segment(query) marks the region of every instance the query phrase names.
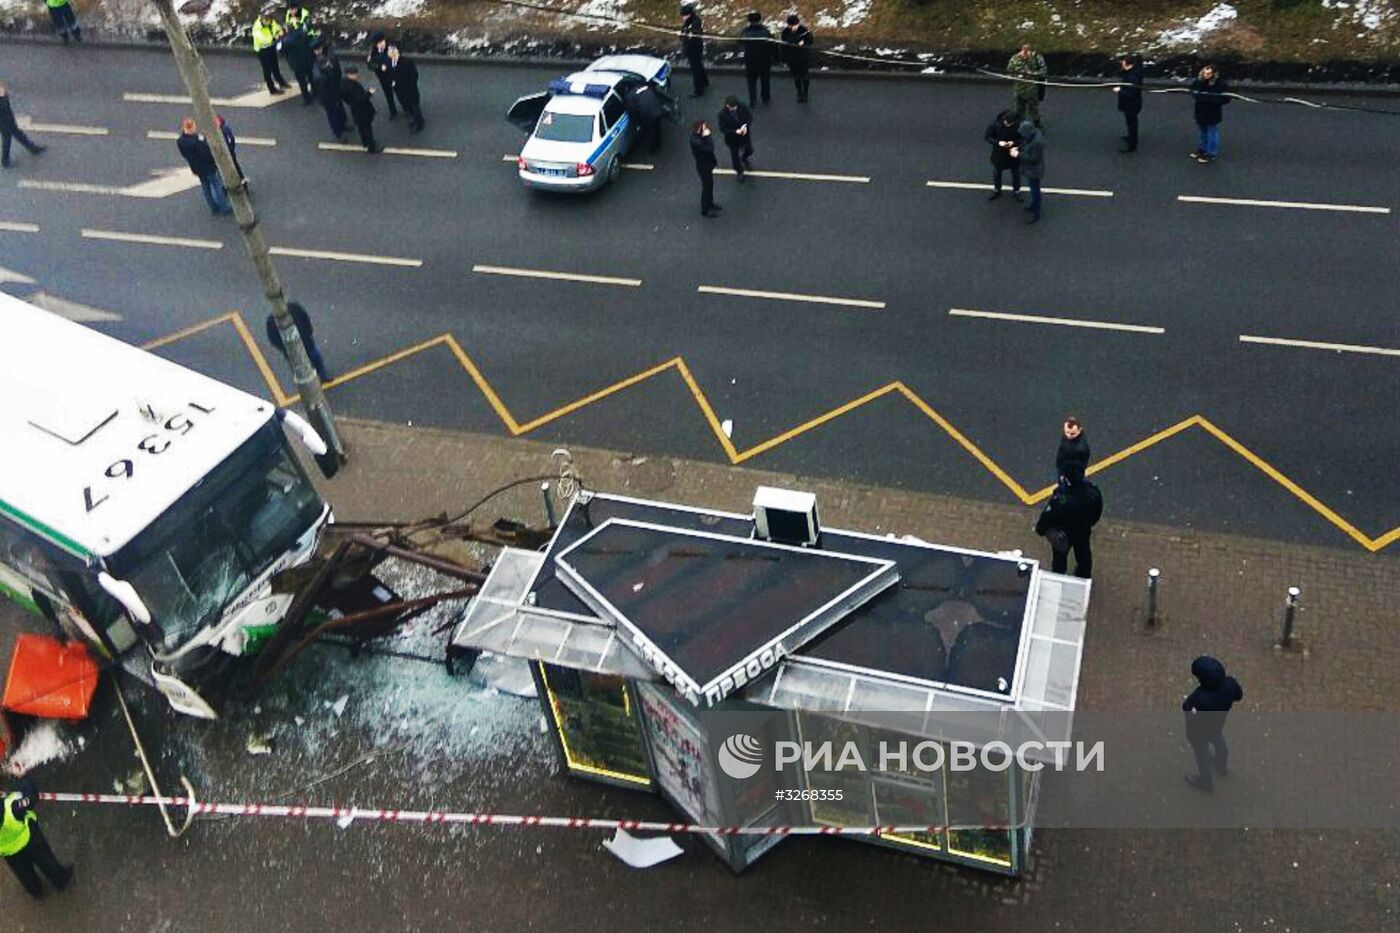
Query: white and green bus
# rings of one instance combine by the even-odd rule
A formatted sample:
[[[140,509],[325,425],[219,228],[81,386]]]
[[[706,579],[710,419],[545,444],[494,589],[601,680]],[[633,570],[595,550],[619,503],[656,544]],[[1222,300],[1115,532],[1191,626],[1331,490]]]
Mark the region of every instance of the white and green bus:
[[[230,658],[253,653],[284,615],[293,594],[278,592],[278,573],[310,560],[332,515],[289,447],[284,428],[317,456],[326,445],[302,416],[0,292],[0,525],[0,591],[160,689],[176,711],[210,719],[217,714],[196,688],[223,674]]]

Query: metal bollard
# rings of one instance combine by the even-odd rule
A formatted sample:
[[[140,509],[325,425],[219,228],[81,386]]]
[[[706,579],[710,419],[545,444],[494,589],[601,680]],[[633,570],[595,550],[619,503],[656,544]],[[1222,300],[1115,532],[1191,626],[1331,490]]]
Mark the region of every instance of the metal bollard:
[[[1283,629],[1281,645],[1285,647],[1291,646],[1301,590],[1296,585],[1288,588],[1283,617]]]
[[[1160,577],[1160,571],[1157,567],[1148,570],[1146,622],[1148,626],[1154,626],[1157,621]]]
[[[556,527],[556,522],[553,504],[550,494],[550,484],[547,480],[540,485],[548,528],[552,529]]]

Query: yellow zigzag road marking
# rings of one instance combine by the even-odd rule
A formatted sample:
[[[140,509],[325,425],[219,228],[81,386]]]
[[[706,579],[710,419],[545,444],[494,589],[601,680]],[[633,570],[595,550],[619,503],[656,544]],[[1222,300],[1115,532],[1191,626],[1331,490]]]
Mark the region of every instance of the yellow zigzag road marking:
[[[1053,485],[1030,493],[977,445],[903,382],[894,381],[741,451],[725,433],[711,403],[682,357],[677,356],[523,423],[517,420],[471,357],[451,334],[442,334],[357,368],[324,383],[329,390],[441,345],[448,349],[513,436],[522,435],[673,369],[685,383],[717,441],[732,464],[740,464],[890,394],[898,394],[952,438],[1026,506],[1042,502],[1053,493]],[[1302,487],[1199,413],[1161,430],[1095,463],[1087,472],[1096,474],[1191,428],[1201,429],[1261,472],[1373,554],[1400,539],[1400,526],[1372,539]],[[145,349],[158,349],[228,322],[232,325],[276,402],[283,407],[297,401],[299,397],[285,393],[239,312],[234,311],[147,343]]]

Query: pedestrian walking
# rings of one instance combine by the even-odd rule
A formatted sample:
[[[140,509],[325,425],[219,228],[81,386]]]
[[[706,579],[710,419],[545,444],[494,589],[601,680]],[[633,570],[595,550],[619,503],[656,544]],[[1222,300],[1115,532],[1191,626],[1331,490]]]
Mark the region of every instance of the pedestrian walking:
[[[394,84],[388,52],[388,40],[384,33],[378,32],[371,37],[371,48],[366,60],[376,74],[387,106],[390,121],[398,118],[398,108],[395,101]]]
[[[38,794],[31,780],[26,779],[21,782],[19,790],[8,792],[0,805],[3,809],[0,819],[0,852],[16,877],[32,898],[39,899],[44,893],[39,873],[43,874],[57,891],[65,889],[72,879],[73,871],[72,865],[64,866],[55,856],[39,824],[34,808]]]
[[[1028,115],[1038,127],[1041,122],[1040,105],[1045,97],[1046,86],[1043,82],[1049,71],[1044,58],[1027,43],[1023,45],[1009,60],[1006,69],[1008,74],[1018,79],[1013,84],[1015,111],[1018,117],[1024,118]]]
[[[217,215],[234,213],[208,142],[198,132],[195,119],[187,117],[181,123],[181,134],[177,141],[177,147],[192,171],[200,180],[202,192],[212,213]]]
[[[308,357],[319,379],[323,382],[328,382],[332,377],[315,340],[313,327],[308,313],[299,302],[291,301],[287,305],[289,313]],[[269,342],[286,357],[285,345],[275,315],[269,314],[266,320],[266,331]]]
[[[762,13],[752,10],[748,15],[748,23],[740,34],[750,107],[756,107],[760,96],[764,104],[771,103],[771,74],[774,56],[777,46],[771,32],[762,22]]]
[[[638,126],[637,148],[646,147],[652,153],[658,152],[660,145],[660,122],[664,113],[664,107],[659,95],[649,82],[648,82],[635,85],[627,93],[625,101],[629,114]]]
[[[47,147],[34,142],[19,126],[12,108],[12,103],[5,84],[0,81],[0,168],[11,168],[11,143],[16,141],[33,155],[41,154]]]
[[[1002,194],[1004,173],[1009,169],[1011,173],[1014,200],[1022,202],[1020,160],[1011,154],[1017,149],[1020,140],[1019,121],[1013,110],[1002,110],[985,130],[984,138],[991,147],[990,160],[993,167],[993,180],[994,190],[987,200],[997,200]]]
[[[1123,144],[1119,150],[1124,153],[1132,153],[1138,148],[1139,117],[1143,104],[1143,69],[1139,58],[1134,55],[1126,55],[1120,61],[1119,83],[1114,88],[1117,99],[1117,108],[1123,115],[1125,123],[1125,133],[1122,137]]]
[[[292,71],[305,107],[314,103],[313,73],[315,61],[313,49],[314,36],[309,26],[309,14],[299,5],[289,4],[284,22],[284,35],[282,41],[283,56]]]
[[[718,113],[717,124],[730,151],[732,167],[740,183],[745,182],[745,169],[750,168],[754,150],[752,142],[751,123],[752,117],[750,109],[743,105],[736,96],[730,95],[726,98],[724,108]]]
[[[1219,152],[1220,125],[1223,120],[1223,109],[1231,100],[1227,83],[1213,64],[1205,64],[1191,86],[1194,103],[1194,116],[1198,131],[1198,147],[1190,156],[1199,163],[1208,164],[1218,158]]]
[[[82,43],[81,27],[77,20],[76,14],[69,0],[46,0],[46,4],[55,32],[59,34],[65,47],[70,44],[70,40]]]
[[[780,38],[783,45],[784,58],[796,86],[798,102],[807,102],[809,97],[810,83],[810,50],[813,44],[813,35],[801,20],[799,14],[794,12],[787,17],[785,27],[781,32]]]
[[[1030,189],[1031,201],[1024,209],[1032,215],[1025,221],[1030,225],[1039,222],[1042,212],[1042,192],[1041,185],[1044,174],[1045,146],[1043,131],[1032,121],[1026,120],[1020,124],[1019,131],[1020,140],[1018,146],[1012,148],[1011,155],[1020,161],[1020,170]]]
[[[246,175],[242,169],[236,153],[237,141],[232,128],[222,115],[216,115],[216,121],[228,149],[236,170],[241,181],[247,182]]]
[[[345,69],[341,85],[341,95],[349,109],[351,117],[355,123],[361,142],[367,153],[375,154],[381,151],[373,135],[373,122],[376,112],[372,99],[373,89],[364,87],[360,81],[358,68],[353,65]]]
[[[682,23],[680,31],[681,50],[686,58],[692,74],[693,90],[691,97],[696,98],[703,96],[708,88],[709,81],[704,62],[703,25],[693,3],[687,2],[681,5]]]
[[[279,95],[289,87],[281,73],[278,62],[278,53],[284,33],[283,27],[267,12],[259,12],[251,28],[252,46],[261,66],[263,77],[270,94]]]
[[[1208,654],[1196,657],[1191,666],[1191,674],[1198,680],[1198,687],[1183,699],[1182,708],[1185,718],[1185,733],[1194,753],[1198,774],[1184,776],[1187,783],[1199,790],[1209,792],[1213,790],[1214,778],[1228,776],[1228,747],[1223,734],[1226,717],[1233,705],[1243,700],[1243,690],[1236,679],[1228,675],[1222,662]]]
[[[1103,505],[1101,493],[1096,486],[1085,479],[1083,468],[1075,461],[1068,462],[1061,474],[1059,483],[1039,517],[1035,526],[1036,533],[1047,539],[1052,549],[1052,572],[1066,573],[1069,551],[1073,550],[1075,558],[1075,576],[1088,579],[1092,574],[1091,532],[1101,517]]]
[[[394,92],[409,120],[410,132],[415,134],[421,131],[425,124],[421,109],[421,104],[418,84],[419,76],[416,64],[409,58],[403,55],[396,45],[390,44],[387,49],[390,65],[390,74]]]
[[[702,119],[694,124],[690,140],[690,147],[701,182],[701,216],[709,218],[715,217],[723,208],[713,200],[714,189],[713,176],[717,163],[711,128]]]
[[[341,94],[342,71],[338,58],[323,40],[319,40],[314,47],[315,59],[313,70],[313,86],[316,97],[325,112],[332,136],[338,141],[343,141],[347,126],[347,117]]]
[[[1062,432],[1056,454],[1056,476],[1062,476],[1067,466],[1072,463],[1077,463],[1081,473],[1087,471],[1091,455],[1090,446],[1083,431],[1083,426],[1076,415],[1067,415],[1063,421]]]

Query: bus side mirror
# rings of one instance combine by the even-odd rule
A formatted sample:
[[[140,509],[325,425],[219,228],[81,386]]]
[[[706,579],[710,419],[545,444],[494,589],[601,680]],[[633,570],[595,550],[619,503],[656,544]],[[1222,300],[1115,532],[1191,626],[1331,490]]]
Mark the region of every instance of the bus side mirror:
[[[150,625],[152,618],[149,610],[130,583],[115,578],[103,570],[98,575],[98,582],[102,589],[115,599],[127,612],[134,619],[142,624]]]
[[[294,411],[287,409],[278,409],[279,420],[295,434],[300,442],[309,452],[318,457],[326,455],[328,451],[328,447],[325,441],[306,420]]]

